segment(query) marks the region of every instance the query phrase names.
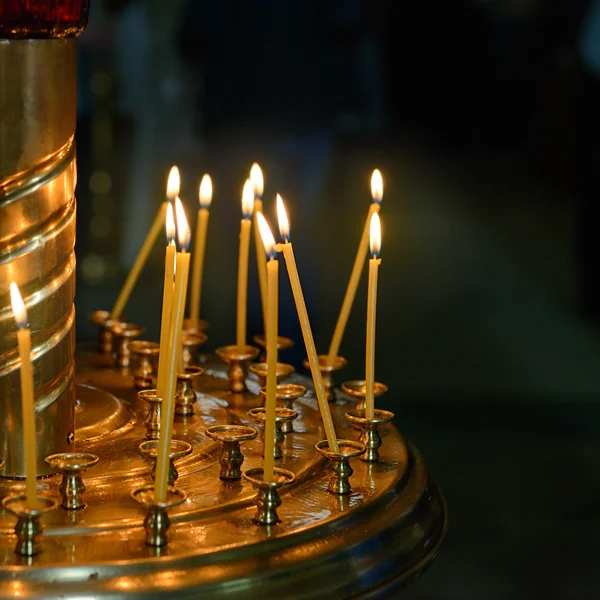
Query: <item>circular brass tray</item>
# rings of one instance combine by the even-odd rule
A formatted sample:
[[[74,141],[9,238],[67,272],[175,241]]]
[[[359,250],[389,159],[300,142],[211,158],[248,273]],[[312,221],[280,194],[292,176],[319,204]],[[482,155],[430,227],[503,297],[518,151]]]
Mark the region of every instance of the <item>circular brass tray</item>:
[[[205,364],[205,373],[195,381],[198,399],[194,416],[176,418],[173,437],[191,443],[194,452],[176,463],[180,477],[176,484],[188,493],[186,502],[170,511],[169,545],[158,550],[144,545],[144,510],[129,498],[130,490],[150,482],[151,465],[137,451],[145,433],[143,421],[147,407],[138,402],[131,371],[114,368],[109,360],[96,354],[80,352],[78,359],[75,452],[92,452],[100,457],[99,465],[84,474],[86,508],[72,513],[60,508],[43,518],[42,553],[32,558],[19,558],[14,552],[14,520],[4,511],[0,516],[0,595],[49,598],[112,597],[245,598],[271,597],[300,599],[380,597],[418,577],[435,558],[446,532],[447,518],[443,497],[428,477],[421,454],[391,424],[382,429],[381,463],[369,464],[353,459],[352,493],[347,497],[327,494],[327,464],[313,446],[324,437],[316,400],[310,391],[294,405],[300,414],[284,444],[284,457],[276,465],[296,473],[296,483],[281,491],[280,524],[267,528],[252,524],[254,490],[244,481],[224,483],[219,480],[218,445],[204,434],[205,427],[225,423],[254,425],[246,411],[261,404],[258,381],[248,379],[249,392],[243,395],[227,393],[226,366],[213,358]],[[332,406],[338,437],[354,439],[357,433],[343,416],[356,402],[343,396]],[[260,440],[243,443],[244,469],[262,466]],[[58,498],[59,475],[42,479],[40,492]],[[22,484],[3,479],[0,483],[0,493],[4,496],[25,488]],[[296,375],[289,379],[309,385],[307,377]]]

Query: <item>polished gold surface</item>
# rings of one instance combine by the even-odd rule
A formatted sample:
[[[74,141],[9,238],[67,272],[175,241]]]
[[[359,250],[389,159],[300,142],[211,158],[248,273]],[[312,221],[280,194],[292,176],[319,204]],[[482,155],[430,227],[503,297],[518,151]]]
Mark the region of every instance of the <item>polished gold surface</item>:
[[[74,427],[74,386],[73,382],[75,263],[75,197],[76,172],[74,143],[76,96],[76,57],[74,40],[0,40],[0,196],[0,422],[6,424],[0,435],[0,452],[6,463],[0,474],[6,476],[24,476],[20,401],[19,360],[16,341],[16,331],[9,300],[9,286],[12,280],[18,284],[27,308],[32,337],[38,458],[38,474],[48,474],[51,468],[44,462],[45,455],[68,450]]]

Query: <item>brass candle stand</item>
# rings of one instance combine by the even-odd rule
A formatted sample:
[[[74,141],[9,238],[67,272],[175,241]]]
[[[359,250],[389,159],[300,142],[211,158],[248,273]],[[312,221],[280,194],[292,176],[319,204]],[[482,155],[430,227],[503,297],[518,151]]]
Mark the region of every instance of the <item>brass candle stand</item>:
[[[267,363],[263,362],[254,363],[249,366],[249,371],[258,377],[261,388],[262,387],[266,386],[267,373],[268,371]],[[295,372],[294,366],[284,363],[277,363],[276,365],[276,381],[279,383],[284,380]]]
[[[217,348],[216,353],[219,358],[229,365],[229,369],[228,374],[230,391],[237,393],[242,393],[247,390],[245,381],[247,373],[248,363],[256,358],[259,353],[259,349],[254,346],[248,345],[241,348],[235,344],[223,347]]]
[[[293,410],[294,401],[305,395],[307,388],[304,386],[297,384],[278,384],[276,388],[276,400],[283,408]],[[286,420],[281,423],[281,431],[285,434],[291,433],[294,431],[293,424],[293,419],[289,420]],[[262,387],[259,392],[264,399],[266,399],[266,387]]]
[[[242,476],[241,467],[244,461],[244,456],[241,451],[240,444],[245,441],[249,441],[255,439],[257,435],[257,430],[251,427],[239,425],[217,425],[206,429],[205,433],[209,438],[220,443],[222,448],[219,458],[220,467],[221,465],[219,476],[222,481],[235,481],[241,479]]]
[[[365,410],[366,384],[365,380],[351,380],[343,383],[341,387],[342,391],[358,401],[356,405],[356,410]],[[388,387],[384,384],[379,382],[374,382],[374,397],[377,398],[384,394],[388,391]]]
[[[192,453],[192,447],[188,442],[171,439],[171,447],[169,455],[168,484],[172,487],[179,478],[179,473],[175,465],[175,461],[185,457]],[[158,453],[159,440],[144,440],[138,447],[141,454],[146,458],[152,461],[153,465],[150,476],[154,481],[156,474],[156,464]]]
[[[382,444],[382,440],[379,431],[380,426],[393,420],[394,416],[392,412],[380,409],[375,409],[373,418],[367,418],[365,409],[359,410],[355,409],[347,412],[345,416],[354,426],[361,430],[359,441],[365,445],[367,451],[362,455],[361,460],[368,462],[379,462],[379,449]]]
[[[346,495],[351,493],[350,478],[354,471],[350,465],[350,459],[360,456],[366,452],[365,446],[360,442],[342,439],[338,439],[339,451],[336,452],[330,449],[328,440],[324,440],[317,443],[315,447],[318,452],[329,459],[331,475],[328,483],[327,492],[338,495]]]
[[[281,499],[279,495],[279,489],[285,486],[292,484],[296,478],[294,473],[288,470],[277,468],[274,469],[275,478],[271,481],[265,481],[264,476],[264,472],[262,468],[254,468],[248,470],[243,473],[243,478],[252,484],[257,490],[255,501],[257,509],[252,521],[257,524],[270,526],[275,525],[280,522],[277,510],[281,503]]]
[[[346,366],[347,360],[341,356],[337,356],[332,364],[329,364],[327,355],[319,355],[318,357],[320,369],[328,401],[334,403],[336,399],[335,388],[334,373]],[[306,358],[303,362],[303,366],[310,372],[310,366],[309,362]]]
[[[185,368],[197,364],[197,354],[198,348],[204,344],[208,339],[206,334],[201,331],[189,330],[182,330],[182,360]]]
[[[187,366],[183,373],[177,373],[177,398],[175,408],[175,414],[184,416],[188,416],[194,414],[194,408],[197,398],[193,386],[194,380],[201,375],[204,371],[201,367],[193,366]]]
[[[283,455],[282,445],[285,441],[285,437],[282,428],[283,423],[291,423],[297,418],[298,414],[296,410],[280,407],[276,407],[275,414],[275,434],[274,459],[281,459]],[[266,419],[266,408],[262,407],[258,407],[250,410],[248,414],[261,426],[261,438],[263,441],[263,450],[262,454],[264,457],[264,443],[265,435],[264,426]]]
[[[129,349],[131,353],[137,360],[137,365],[134,374],[134,387],[139,390],[152,389],[155,385],[155,370],[154,363],[158,357],[160,349],[159,344],[151,341],[137,340],[132,340],[129,344]]]
[[[281,336],[278,336],[277,341],[277,352],[278,354],[277,359],[279,362],[280,353],[281,353],[293,347],[295,342],[289,338]],[[253,336],[253,340],[261,350],[261,355],[259,360],[265,363],[266,359],[266,339],[264,334],[258,334]]]
[[[114,321],[112,320],[110,312],[105,310],[96,310],[90,314],[90,319],[92,323],[98,326],[98,340],[99,350],[101,354],[110,355],[113,351],[113,335],[111,329]]]
[[[52,469],[62,471],[62,478],[59,490],[61,495],[62,500],[61,507],[68,510],[79,510],[86,506],[83,500],[83,495],[86,489],[82,479],[82,473],[86,470],[96,465],[99,461],[99,457],[90,453],[61,453],[47,456],[46,461]]]
[[[157,440],[159,435],[160,427],[160,416],[161,412],[162,398],[158,397],[156,389],[141,390],[137,395],[139,399],[148,404],[148,410],[144,422],[146,430],[146,440]]]
[[[110,330],[117,343],[117,359],[116,357],[117,366],[124,368],[129,366],[131,361],[131,352],[129,346],[130,342],[141,335],[145,332],[145,327],[137,324],[120,321],[111,323]]]

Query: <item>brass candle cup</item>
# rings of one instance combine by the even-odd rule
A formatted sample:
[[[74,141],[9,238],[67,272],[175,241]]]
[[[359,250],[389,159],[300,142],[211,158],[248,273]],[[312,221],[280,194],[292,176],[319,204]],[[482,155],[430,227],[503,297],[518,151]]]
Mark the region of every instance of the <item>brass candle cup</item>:
[[[338,439],[339,452],[335,452],[329,449],[329,442],[325,440],[318,442],[315,446],[318,452],[330,460],[330,468],[331,474],[327,490],[330,494],[344,495],[352,493],[349,479],[354,472],[350,465],[350,459],[363,455],[366,451],[365,445],[360,442],[342,439]]]
[[[187,499],[187,495],[185,491],[171,486],[167,487],[167,500],[164,502],[157,502],[154,498],[154,485],[146,485],[131,492],[131,498],[145,507],[148,511],[144,520],[144,527],[146,534],[146,544],[152,547],[161,547],[166,545],[168,541],[167,532],[170,526],[170,521],[167,510],[183,503]]]
[[[90,314],[89,318],[92,323],[98,326],[98,336],[99,350],[101,354],[112,354],[113,348],[113,335],[110,329],[113,323],[110,312],[105,310],[96,310]]]
[[[297,418],[298,414],[296,410],[280,407],[276,407],[275,416],[275,433],[274,458],[279,459],[283,457],[283,452],[282,445],[285,440],[284,434],[282,430],[282,424],[286,422],[290,423]],[[266,408],[262,407],[258,407],[250,410],[248,413],[256,422],[262,426],[261,431],[261,438],[263,441],[263,449],[262,454],[264,457],[264,446],[265,434],[264,427],[266,419]]]
[[[307,388],[304,386],[297,384],[278,384],[276,388],[276,401],[287,409],[293,409],[293,402],[306,394]],[[294,431],[293,426],[293,420],[281,422],[281,431],[285,434],[291,433]],[[259,390],[261,395],[266,401],[266,387],[264,387]]]
[[[168,485],[173,486],[178,479],[179,474],[174,463],[175,461],[191,454],[192,450],[192,446],[187,442],[179,440],[171,440],[171,447],[169,455]],[[151,477],[154,481],[156,474],[156,465],[158,453],[159,440],[146,440],[137,447],[142,455],[153,462],[153,467],[151,473]]]
[[[146,430],[146,440],[157,440],[159,435],[162,398],[158,397],[156,389],[146,389],[138,392],[138,398],[148,404],[149,409],[144,422]]]
[[[129,342],[129,349],[132,355],[137,358],[137,365],[134,374],[134,387],[139,390],[151,389],[155,384],[155,379],[154,362],[159,355],[160,347],[158,343],[150,341],[138,340],[133,340]]]
[[[347,360],[341,356],[337,356],[331,366],[328,362],[328,357],[325,355],[318,355],[319,365],[328,401],[331,402],[335,402],[336,398],[335,393],[335,383],[333,374],[346,366]],[[308,359],[303,360],[303,366],[310,371],[310,365]]]
[[[82,480],[82,472],[96,465],[99,461],[99,457],[90,453],[61,453],[48,456],[45,459],[46,463],[54,469],[62,471],[62,478],[59,490],[62,498],[61,507],[68,510],[79,510],[86,506],[83,497],[86,488]]]
[[[260,362],[249,365],[249,371],[258,377],[261,387],[266,386],[268,367],[266,362]],[[276,365],[276,380],[278,384],[283,380],[296,371],[293,366],[285,363],[278,363]]]
[[[278,362],[280,353],[284,351],[293,347],[295,343],[291,339],[286,337],[278,336],[277,341],[277,352],[278,354],[277,358]],[[253,337],[253,341],[260,347],[261,351],[261,355],[260,360],[264,362],[266,361],[266,338],[264,334],[258,334]]]
[[[292,484],[295,480],[295,474],[285,469],[274,468],[274,481],[264,481],[264,468],[253,468],[243,472],[243,478],[254,486],[258,490],[255,499],[257,510],[251,521],[259,525],[274,525],[280,522],[277,512],[277,508],[281,505],[281,501],[278,491],[281,487]]]
[[[365,409],[359,410],[354,409],[346,413],[346,419],[361,431],[358,441],[364,444],[366,448],[366,452],[360,459],[366,462],[379,462],[379,449],[382,444],[382,440],[378,430],[380,426],[391,421],[394,417],[394,413],[386,410],[378,409],[374,409],[374,418],[370,419],[366,418]]]
[[[129,323],[121,321],[117,321],[111,325],[110,330],[117,343],[117,366],[124,368],[129,366],[131,361],[131,353],[129,345],[132,340],[142,335],[145,331],[145,327],[133,323]]]
[[[197,327],[192,327],[192,322],[190,318],[185,318],[183,322],[183,331],[205,332],[210,328],[210,324],[207,320],[199,319],[198,322]]]
[[[207,341],[207,335],[201,331],[191,330],[187,330],[183,329],[181,338],[182,346],[182,360],[185,368],[197,364],[197,349]]]
[[[342,391],[353,398],[359,400],[356,406],[356,410],[365,410],[366,384],[366,380],[351,380],[343,383],[341,387]],[[388,391],[387,385],[379,382],[374,382],[374,397],[376,398],[382,395]]]
[[[205,372],[201,367],[195,366],[187,366],[183,373],[177,373],[177,395],[175,409],[175,414],[179,415],[188,416],[194,414],[194,405],[197,399],[193,386],[193,380]]]
[[[259,350],[255,346],[247,345],[241,348],[235,344],[223,347],[217,348],[216,353],[221,359],[229,365],[229,370],[228,374],[230,385],[230,390],[235,393],[241,393],[246,391],[246,387],[245,380],[248,363],[253,360],[258,356]]]
[[[257,434],[257,430],[251,427],[239,425],[218,425],[207,428],[205,431],[206,435],[211,439],[218,442],[223,446],[219,458],[219,462],[221,467],[219,476],[222,481],[235,481],[241,479],[242,475],[241,469],[244,459],[240,446],[241,442],[252,440],[256,438]]]
[[[14,551],[20,556],[31,557],[37,555],[39,550],[38,538],[42,533],[42,526],[40,520],[42,516],[56,509],[58,502],[54,499],[43,496],[37,496],[38,507],[29,509],[25,495],[15,495],[6,497],[2,501],[3,508],[18,519],[14,531],[17,537],[17,543]]]

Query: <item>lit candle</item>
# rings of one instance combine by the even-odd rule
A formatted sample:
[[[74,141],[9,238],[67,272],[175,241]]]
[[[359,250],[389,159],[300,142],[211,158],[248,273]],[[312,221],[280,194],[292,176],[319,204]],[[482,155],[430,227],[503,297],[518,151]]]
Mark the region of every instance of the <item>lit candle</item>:
[[[242,216],[240,234],[238,269],[237,310],[237,331],[236,342],[241,352],[246,347],[247,295],[248,267],[249,248],[254,200],[253,186],[251,180],[247,179],[244,185],[242,197]]]
[[[328,364],[332,365],[339,353],[341,343],[353,304],[363,267],[367,254],[369,239],[369,228],[372,215],[379,212],[383,193],[383,183],[381,174],[379,170],[375,169],[372,174],[371,183],[372,202],[367,217],[353,267],[344,298],[338,319],[331,342],[328,354]]]
[[[170,201],[172,202],[179,192],[180,182],[179,172],[177,167],[173,166],[170,171],[168,179],[167,190],[167,198],[162,204],[131,269],[115,303],[111,313],[111,318],[114,320],[119,319],[127,303],[141,271],[159,235],[165,221],[167,206]]]
[[[258,164],[254,163],[251,168],[250,173],[250,180],[252,181],[254,196],[254,235],[256,252],[257,266],[259,281],[264,332],[266,335],[267,305],[267,277],[266,262],[264,256],[263,244],[258,224],[257,217],[258,213],[263,213],[263,208],[262,197],[264,189],[264,182],[262,170]]]
[[[166,230],[167,244],[165,254],[165,262],[160,336],[160,345],[157,380],[157,397],[164,398],[164,388],[166,373],[166,369],[170,327],[171,323],[171,315],[175,259],[176,250],[175,243],[175,223],[173,213],[173,207],[170,202],[167,207],[166,224]]]
[[[191,328],[197,330],[200,316],[201,294],[205,250],[209,210],[212,199],[212,182],[209,175],[205,174],[202,179],[199,188],[199,208],[197,216],[197,226],[195,239],[194,254],[192,265],[192,276],[190,306],[190,318]]]
[[[28,508],[34,508],[38,507],[36,480],[37,474],[36,469],[37,461],[34,401],[34,392],[33,369],[30,356],[31,352],[31,335],[27,323],[27,312],[16,283],[11,282],[10,289],[12,309],[17,327],[17,339],[21,364],[20,369],[24,455],[26,478],[26,500]]]
[[[335,452],[339,451],[334,425],[330,411],[322,378],[317,354],[303,294],[299,278],[292,245],[289,239],[289,222],[281,196],[277,194],[277,209],[280,233],[285,242],[276,246],[276,251],[282,251],[284,257],[292,291],[303,336],[306,350],[310,366],[316,394],[326,435],[330,449]]]
[[[374,419],[374,368],[376,325],[376,313],[378,278],[379,266],[382,260],[378,258],[381,247],[381,232],[380,219],[378,214],[374,213],[371,218],[370,225],[370,246],[371,258],[369,262],[367,313],[366,348],[366,395],[365,402],[367,419]]]
[[[181,202],[177,198],[175,202],[175,209],[177,224],[177,235],[179,246],[179,250],[176,254],[175,281],[171,314],[171,325],[169,335],[164,392],[161,408],[161,420],[159,434],[154,496],[156,501],[163,502],[167,500],[169,460],[175,405],[176,377],[179,358],[181,351],[180,337],[184,318],[190,259],[188,251],[191,236],[190,231]]]

